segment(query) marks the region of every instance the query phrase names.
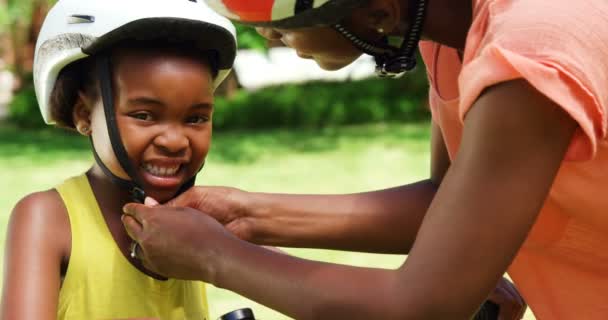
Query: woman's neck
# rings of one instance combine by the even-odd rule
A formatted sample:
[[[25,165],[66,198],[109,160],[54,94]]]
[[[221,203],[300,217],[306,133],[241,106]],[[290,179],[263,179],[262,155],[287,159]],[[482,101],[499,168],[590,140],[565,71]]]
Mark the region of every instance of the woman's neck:
[[[473,0],[427,0],[427,9],[422,38],[434,41],[459,50],[464,50],[467,35],[472,22]],[[411,0],[402,0],[403,4],[411,3]]]

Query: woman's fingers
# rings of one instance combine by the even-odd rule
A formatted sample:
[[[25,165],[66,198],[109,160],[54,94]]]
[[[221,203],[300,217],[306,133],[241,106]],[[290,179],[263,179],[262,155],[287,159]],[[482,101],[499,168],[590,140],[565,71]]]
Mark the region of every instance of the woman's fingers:
[[[154,199],[150,197],[146,197],[144,203],[144,205],[152,207],[159,205],[159,202]]]
[[[132,216],[126,214],[121,217],[121,219],[126,230],[128,234],[134,241],[139,242],[143,233],[143,229],[142,225]]]

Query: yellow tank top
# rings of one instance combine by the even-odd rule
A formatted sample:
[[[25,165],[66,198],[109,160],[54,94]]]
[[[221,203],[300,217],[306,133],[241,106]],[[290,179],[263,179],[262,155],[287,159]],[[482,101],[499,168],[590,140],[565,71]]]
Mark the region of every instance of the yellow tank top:
[[[185,319],[209,319],[207,301],[204,283],[171,279],[165,281],[157,280],[146,275],[134,267],[121,252],[114,240],[104,219],[85,174],[68,180],[56,188],[66,206],[71,226],[72,244],[68,268],[59,294],[58,319],[124,319],[135,318],[180,320]]]

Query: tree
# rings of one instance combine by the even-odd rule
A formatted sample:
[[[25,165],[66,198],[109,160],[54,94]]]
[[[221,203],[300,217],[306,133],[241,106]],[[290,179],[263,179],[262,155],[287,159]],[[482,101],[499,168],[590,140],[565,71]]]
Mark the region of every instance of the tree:
[[[28,83],[32,69],[35,45],[39,31],[45,16],[54,0],[0,0],[0,56],[7,60],[17,81],[17,90]]]

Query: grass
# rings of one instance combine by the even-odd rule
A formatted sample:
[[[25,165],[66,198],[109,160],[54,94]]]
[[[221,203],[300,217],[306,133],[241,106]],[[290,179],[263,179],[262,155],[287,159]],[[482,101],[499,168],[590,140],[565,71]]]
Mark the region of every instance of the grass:
[[[247,190],[271,192],[310,193],[347,193],[388,187],[423,179],[428,175],[428,148],[429,132],[427,123],[404,125],[382,125],[349,127],[334,129],[289,131],[279,130],[256,132],[215,132],[213,146],[204,170],[198,177],[197,184],[234,186]],[[81,137],[56,130],[20,130],[7,125],[0,125],[0,176],[2,180],[0,187],[0,218],[1,254],[4,247],[6,224],[11,209],[20,198],[34,191],[50,188],[67,177],[81,173],[92,164],[88,141]],[[399,256],[352,253],[337,251],[298,249],[287,249],[292,254],[309,259],[354,265],[387,268],[394,268],[400,265],[405,257]],[[212,320],[226,312],[243,307],[252,307],[259,319],[278,320],[289,318],[225,290],[210,288],[209,292]]]

